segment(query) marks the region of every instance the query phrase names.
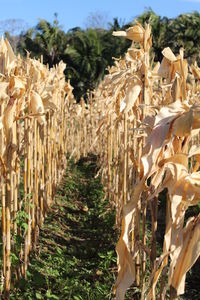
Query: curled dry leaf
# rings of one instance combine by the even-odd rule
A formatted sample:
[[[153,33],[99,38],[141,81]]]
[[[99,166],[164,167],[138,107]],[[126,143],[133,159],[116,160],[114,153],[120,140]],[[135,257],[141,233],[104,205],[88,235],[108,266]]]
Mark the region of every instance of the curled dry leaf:
[[[175,78],[172,85],[171,92],[172,97],[173,101],[177,101],[178,99],[182,99],[182,91],[180,83],[180,77],[177,73],[175,76]]]
[[[193,112],[191,109],[187,112],[183,113],[180,117],[176,118],[174,122],[173,121],[172,129],[172,133],[177,136],[182,137],[189,136],[191,132],[193,123]]]
[[[0,131],[3,127],[3,116],[1,116],[0,119]]]
[[[41,115],[42,116],[38,116],[37,119],[38,121],[41,125],[45,123],[45,116],[43,115],[42,114],[44,114],[44,108],[42,100],[39,94],[32,90],[30,94],[30,110],[32,114],[41,114]]]
[[[25,90],[25,84],[22,80],[22,79],[19,78],[14,76],[12,76],[10,77],[9,88],[10,93],[14,98],[18,98],[22,97],[23,94]]]
[[[165,78],[170,82],[174,80],[179,81],[181,82],[175,82],[175,84],[179,86],[183,85],[184,87],[184,83],[187,78],[188,74],[188,65],[187,60],[183,59],[184,58],[180,55],[177,57],[175,56],[169,47],[167,47],[162,51],[163,57],[161,64],[158,70],[158,75]],[[175,98],[175,101],[180,95],[182,99],[183,97],[182,93],[181,95],[179,92],[177,97],[173,97]]]
[[[133,82],[129,84],[127,89],[126,94],[125,100],[121,103],[120,108],[120,112],[128,113],[133,106],[134,106],[135,102],[137,99],[141,91],[141,85],[137,84],[134,82]]]
[[[148,24],[145,26],[144,41],[144,47],[145,51],[149,51],[150,48],[152,44],[151,29],[150,24]]]
[[[157,62],[152,70],[152,74],[153,74],[157,75],[158,73],[158,71],[160,67],[160,62]]]
[[[195,64],[190,66],[192,72],[196,79],[200,80],[200,68],[196,65],[198,64]]]
[[[46,100],[43,100],[43,105],[45,110],[49,110],[49,109],[54,111],[58,110],[58,108],[56,104],[54,104],[54,102],[48,100],[48,99],[44,99]]]
[[[125,31],[114,31],[113,34],[115,36],[121,36],[126,37],[126,38],[131,40],[134,41],[141,43],[144,41],[144,33],[145,31],[143,27],[138,23],[132,27],[129,28]]]
[[[116,296],[117,300],[123,300],[127,289],[130,285],[134,283],[135,279],[135,266],[133,262],[134,256],[136,253],[136,248],[134,250],[133,258],[130,251],[129,240],[130,226],[137,206],[139,202],[141,193],[145,188],[145,177],[141,181],[136,184],[133,193],[131,201],[126,204],[123,210],[122,229],[121,235],[116,247],[116,250],[118,258],[118,275],[117,280],[115,286]]]
[[[189,151],[188,156],[188,157],[197,156],[195,155],[200,155],[200,146],[198,145],[192,145],[192,146]]]
[[[169,198],[167,202],[166,228],[165,232],[163,250],[163,255],[167,255],[166,256],[161,265],[156,271],[151,284],[151,288],[149,293],[147,299],[155,299],[155,288],[159,277],[163,269],[167,265],[168,257],[167,259],[169,253],[171,258],[169,277],[169,284],[173,275],[173,271],[176,266],[181,247],[185,240],[183,228],[185,212],[189,204],[188,203],[191,199],[191,194],[200,196],[200,188],[196,189],[196,195],[194,190],[194,186],[188,186],[188,182],[191,181],[191,177],[194,177],[195,183],[197,179],[199,185],[200,179],[199,174],[188,174],[187,167],[187,156],[182,154],[178,154],[174,157],[172,157],[164,162],[163,161],[163,166],[160,172],[161,174],[160,178],[160,191],[158,188],[159,184],[155,185],[156,190],[157,188],[157,193],[161,191],[163,188],[167,187],[169,192]],[[185,278],[186,277],[182,277],[181,282],[181,287],[184,286]],[[152,182],[154,183],[157,181],[153,178]]]
[[[9,85],[9,83],[7,82],[0,82],[0,100],[3,101],[7,100],[9,97],[7,93],[7,89]]]
[[[199,129],[200,127],[200,110],[199,106],[197,107],[194,106],[193,108],[192,106],[193,116],[192,129]]]
[[[168,205],[169,209],[168,216],[166,223],[166,231],[164,241],[164,253],[170,251],[170,255],[171,259],[169,275],[169,282],[171,285],[171,278],[175,277],[178,276],[180,280],[176,279],[179,284],[172,284],[177,290],[179,294],[184,292],[185,276],[186,270],[180,277],[180,270],[176,272],[176,276],[173,275],[174,270],[180,269],[177,265],[177,261],[180,256],[181,247],[185,244],[185,238],[183,229],[185,212],[188,206],[192,205],[196,205],[199,201],[200,193],[200,176],[199,172],[190,174],[188,174],[187,166],[187,162],[186,155],[178,154],[177,153],[176,157],[171,157],[171,163],[169,158],[164,166],[165,172],[161,172],[165,179],[160,181],[163,183],[161,184],[162,188],[167,187],[169,192],[169,196]],[[185,264],[188,266],[187,272],[190,266],[193,266],[189,262]]]
[[[127,289],[135,280],[135,268],[132,256],[129,247],[126,245],[129,244],[129,243],[127,239],[127,233],[128,229],[126,224],[125,226],[125,220],[123,220],[122,223],[122,231],[121,236],[116,246],[116,250],[118,259],[118,275],[117,280],[115,285],[116,299],[119,300],[123,300]]]
[[[182,195],[184,203],[186,207],[198,204],[200,195],[200,172],[194,172],[191,174],[190,174],[187,172],[179,181],[176,185],[176,191],[177,195]]]
[[[127,53],[126,56],[126,60],[131,61],[135,60],[139,60],[142,61],[144,57],[144,50],[142,49],[129,48]]]
[[[180,74],[182,76],[183,74],[186,79],[188,75],[188,64],[186,59],[180,60],[182,59],[179,59],[173,63],[173,69],[174,67],[172,78],[176,77],[175,76],[175,74],[176,72]]]
[[[199,216],[195,218],[195,217],[192,218],[188,221],[183,233],[183,241],[180,247],[180,249],[178,249],[179,253],[176,259],[176,263],[173,269],[171,272],[170,284],[177,290],[177,294],[179,295],[184,293],[185,283],[185,276],[188,270],[190,270],[193,265],[198,258],[200,254],[200,214]]]
[[[6,44],[9,59],[9,63],[11,63],[16,60],[16,57],[10,44],[7,38],[5,40],[5,46]]]
[[[10,135],[13,125],[13,124],[15,120],[16,102],[13,97],[11,97],[6,108],[5,109],[2,120],[3,120],[3,124],[6,137],[6,140],[7,144],[9,143],[10,139]]]
[[[168,47],[167,47],[163,49],[162,53],[165,58],[169,60],[167,61],[174,62],[177,60],[177,59],[175,55],[173,54],[172,50]]]
[[[164,57],[162,60],[157,72],[158,75],[167,79],[170,77],[170,73],[171,63]]]
[[[82,110],[82,106],[78,104],[76,106],[76,114],[78,117],[81,116]]]
[[[170,163],[174,163],[182,165],[186,168],[188,167],[188,155],[183,153],[177,153],[172,156],[168,158],[161,160],[158,164],[158,165],[160,168],[164,166],[165,164]]]
[[[145,146],[143,150],[143,154],[141,159],[143,167],[143,173],[140,175],[142,176],[155,171],[159,162],[159,155],[161,160],[163,159],[161,154],[164,152],[171,138],[172,130],[171,128],[174,120],[178,118],[178,116],[184,113],[187,108],[188,110],[187,102],[183,103],[176,101],[174,103],[160,109],[159,113],[156,115],[155,120],[154,126],[152,129],[151,133],[148,138]],[[168,153],[168,156],[173,153]],[[178,126],[177,124],[177,128],[179,128]]]
[[[124,111],[127,105],[126,106],[126,102],[122,100],[120,104],[120,113]]]

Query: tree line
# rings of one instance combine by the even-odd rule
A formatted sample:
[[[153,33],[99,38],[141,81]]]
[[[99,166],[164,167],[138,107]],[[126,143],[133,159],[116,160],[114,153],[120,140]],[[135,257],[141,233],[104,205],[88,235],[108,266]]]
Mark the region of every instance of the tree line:
[[[27,30],[19,35],[17,45],[15,45],[16,52],[20,53],[22,56],[26,56],[28,51],[31,57],[39,58],[43,56],[43,62],[51,67],[62,60],[67,64],[65,72],[66,78],[71,80],[74,90],[75,96],[78,102],[81,97],[87,98],[88,91],[93,90],[99,83],[106,73],[106,69],[114,63],[113,57],[118,58],[124,54],[130,45],[130,41],[112,36],[112,31],[125,30],[134,23],[121,24],[118,18],[114,18],[112,23],[109,24],[107,29],[101,28],[92,28],[83,29],[79,27],[73,28],[66,32],[61,29],[56,13],[55,18],[52,24],[46,20],[40,20],[36,26]],[[152,50],[152,58],[156,61],[161,61],[163,48],[169,46],[175,54],[178,53],[180,47],[184,47],[184,56],[191,61],[195,61],[200,62],[200,14],[196,12],[186,14],[182,14],[175,18],[161,17],[149,8],[141,15],[136,18],[143,26],[145,22],[151,24],[153,37]],[[11,43],[17,39],[7,31],[5,34]]]

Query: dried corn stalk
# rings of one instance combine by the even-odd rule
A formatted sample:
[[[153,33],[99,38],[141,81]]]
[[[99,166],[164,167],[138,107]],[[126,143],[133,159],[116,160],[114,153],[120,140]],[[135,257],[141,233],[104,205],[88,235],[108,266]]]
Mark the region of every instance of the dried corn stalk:
[[[199,233],[198,229],[199,217],[195,217],[184,227],[185,213],[189,207],[198,203],[199,195],[199,174],[198,169],[200,165],[199,134],[200,123],[199,88],[199,69],[196,64],[188,68],[188,64],[184,57],[182,48],[176,57],[169,47],[163,50],[163,59],[161,63],[156,63],[152,69],[149,62],[149,52],[151,45],[151,28],[147,24],[144,29],[139,23],[133,26],[125,31],[114,32],[113,36],[121,36],[133,41],[124,59],[116,60],[114,66],[109,68],[109,73],[94,92],[90,95],[87,106],[70,103],[68,108],[74,116],[69,122],[69,133],[73,138],[73,143],[69,150],[77,158],[88,153],[81,150],[85,148],[82,128],[86,125],[89,144],[88,150],[99,154],[101,166],[100,172],[110,200],[116,209],[116,224],[121,227],[121,234],[116,247],[118,259],[118,275],[115,287],[116,299],[120,300],[124,298],[127,289],[133,284],[141,287],[141,299],[157,299],[156,288],[159,284],[161,298],[165,299],[168,285],[178,295],[184,293],[185,274],[192,266],[200,254],[199,247]],[[157,215],[161,209],[158,199],[159,193],[168,188],[166,222],[166,227],[163,245],[163,253],[157,258],[156,232],[158,228]],[[150,208],[152,227],[151,242],[148,248],[146,244],[146,222],[148,206]],[[150,278],[145,278],[146,264],[149,260],[151,265]],[[167,286],[163,279],[169,266]],[[196,230],[196,237],[191,240],[190,236],[192,230]],[[182,263],[187,254],[188,262]],[[187,84],[188,76],[192,85]],[[190,249],[186,255],[185,249]],[[161,284],[158,280],[161,275]],[[139,47],[134,47],[137,42]],[[189,159],[191,163],[189,168]]]
[[[2,38],[0,42],[0,60],[1,64],[0,93],[0,135],[1,145],[0,149],[1,173],[1,187],[0,187],[2,206],[2,212],[3,262],[2,272],[4,280],[3,286],[5,299],[9,298],[9,293],[11,282],[11,267],[14,273],[13,278],[18,279],[21,275],[26,276],[26,273],[31,249],[36,247],[38,236],[38,226],[42,224],[45,214],[46,216],[48,206],[52,203],[55,192],[55,187],[60,183],[66,164],[66,154],[68,143],[66,140],[68,128],[65,121],[69,114],[68,105],[73,99],[72,88],[69,82],[66,84],[63,72],[65,68],[65,64],[61,62],[55,67],[50,69],[38,61],[30,59],[28,55],[26,61],[15,56],[8,41]],[[12,251],[19,259],[19,266],[14,268],[11,264],[10,255]],[[21,245],[16,246],[16,244],[10,242],[15,240],[20,236]],[[20,226],[19,217],[21,212],[24,217],[23,226]],[[19,186],[23,184],[24,190],[22,197],[19,191]]]

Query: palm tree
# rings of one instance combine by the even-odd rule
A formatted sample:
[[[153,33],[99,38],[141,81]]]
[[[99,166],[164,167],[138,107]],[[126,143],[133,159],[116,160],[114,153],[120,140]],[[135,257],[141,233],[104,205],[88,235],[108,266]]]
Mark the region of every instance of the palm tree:
[[[36,27],[30,29],[21,37],[21,41],[18,46],[18,51],[25,53],[25,49],[29,51],[33,57],[39,58],[43,54],[43,59],[45,64],[49,63],[50,67],[58,63],[61,59],[62,54],[66,46],[67,38],[64,32],[60,29],[57,18],[57,14],[55,14],[55,19],[53,25],[45,20],[40,20]]]
[[[72,84],[75,88],[74,92],[76,96],[79,100],[81,96],[87,97],[87,90],[93,90],[97,85],[103,77],[106,64],[106,60],[102,56],[102,48],[99,37],[96,30],[89,29],[85,31],[77,30],[72,32],[66,49],[64,55],[64,60],[67,64],[66,71],[66,76],[71,79]]]
[[[166,39],[168,42],[168,44],[176,54],[179,52],[179,48],[183,46],[184,50],[185,57],[189,59],[190,61],[199,60],[200,44],[200,15],[197,11],[192,13],[188,14],[182,14],[176,18],[171,20],[170,20],[167,33],[166,35]]]
[[[168,29],[169,19],[166,17],[161,18],[160,16],[156,15],[156,14],[150,7],[149,9],[145,11],[142,15],[140,15],[137,19],[144,27],[145,23],[149,23],[151,25],[152,31],[152,38],[153,36],[152,45],[152,52],[154,55],[155,61],[161,61],[162,59],[162,52],[163,48],[167,47],[166,34]]]
[[[107,61],[107,65],[111,66],[114,62],[113,57],[118,58],[121,56],[125,56],[124,55],[131,44],[131,41],[127,40],[128,39],[117,38],[112,35],[113,31],[124,30],[130,26],[130,24],[125,24],[127,25],[121,24],[121,22],[117,19],[119,18],[113,18],[113,23],[109,23],[109,29],[102,32],[101,36],[100,36],[103,49],[102,52],[103,56],[106,60]]]

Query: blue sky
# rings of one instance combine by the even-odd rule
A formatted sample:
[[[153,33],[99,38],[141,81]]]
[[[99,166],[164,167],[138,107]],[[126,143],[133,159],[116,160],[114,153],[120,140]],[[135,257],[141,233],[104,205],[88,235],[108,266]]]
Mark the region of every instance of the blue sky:
[[[65,31],[76,26],[84,27],[88,16],[92,13],[98,12],[106,15],[106,20],[111,21],[115,16],[125,22],[132,21],[135,17],[143,12],[145,8],[150,7],[158,14],[162,16],[175,17],[180,14],[194,11],[195,10],[200,12],[200,0],[30,0],[0,0],[1,15],[0,16],[0,22],[9,19],[21,19],[25,21],[28,27],[35,26],[37,23],[39,18],[48,20],[48,21],[52,22],[54,18],[54,12],[58,13],[58,19],[60,23]]]

